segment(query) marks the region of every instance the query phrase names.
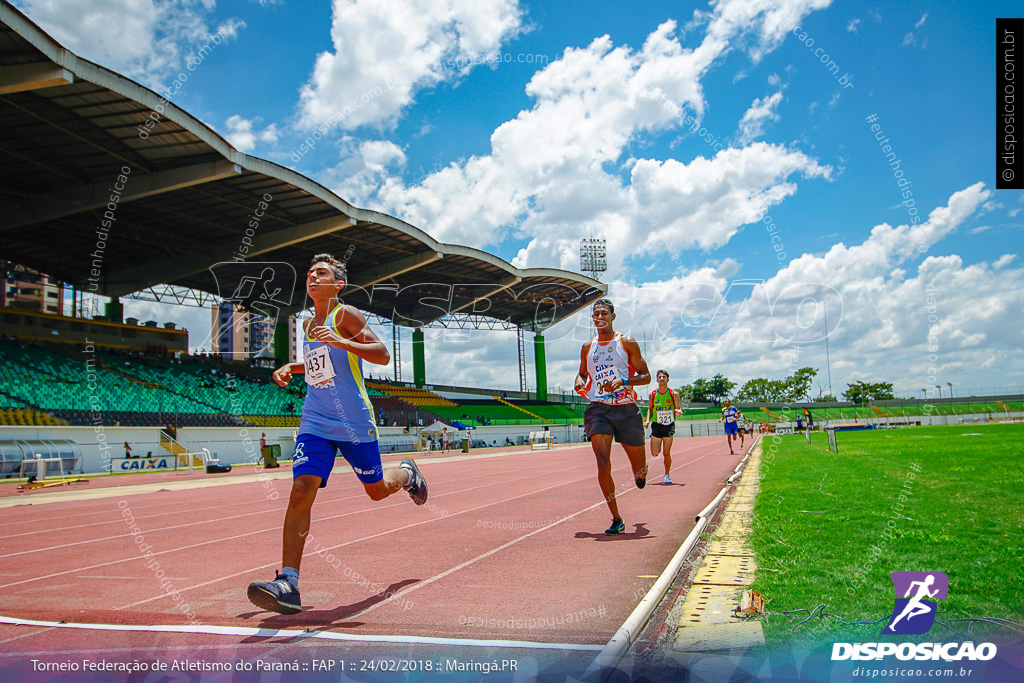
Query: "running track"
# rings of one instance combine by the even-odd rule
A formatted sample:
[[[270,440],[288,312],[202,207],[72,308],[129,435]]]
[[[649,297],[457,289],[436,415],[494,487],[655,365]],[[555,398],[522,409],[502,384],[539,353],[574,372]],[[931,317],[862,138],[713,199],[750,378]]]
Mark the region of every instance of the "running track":
[[[403,491],[379,503],[371,502],[347,467],[340,465],[317,498],[302,568],[303,614],[284,616],[258,611],[245,598],[245,587],[252,580],[268,580],[279,565],[281,524],[290,480],[231,482],[211,487],[136,493],[133,487],[119,487],[112,497],[7,508],[0,538],[0,616],[45,621],[124,625],[176,625],[190,622],[179,605],[188,604],[202,625],[326,631],[364,636],[391,635],[592,645],[603,645],[634,608],[692,528],[695,516],[719,491],[741,456],[729,457],[723,438],[677,438],[673,450],[673,485],[661,484],[662,460],[653,461],[647,488],[637,491],[620,447],[613,450],[613,473],[627,533],[614,538],[602,535],[610,519],[597,485],[593,455],[588,444],[536,452],[520,449],[453,460],[417,459],[431,489],[427,507],[415,507]],[[185,633],[117,632],[0,624],[0,675],[9,681],[26,677],[28,658],[157,658],[202,650],[210,660],[269,657],[286,661],[299,652],[339,645],[267,632],[268,638]],[[397,652],[394,645],[360,644],[363,653]],[[560,653],[586,664],[594,652]],[[138,551],[140,536],[154,556],[146,561]],[[134,518],[138,533],[133,539],[124,512]],[[155,560],[165,574],[162,581],[147,564]],[[396,593],[390,601],[376,594],[380,588]],[[414,656],[415,646],[401,646],[405,656]]]

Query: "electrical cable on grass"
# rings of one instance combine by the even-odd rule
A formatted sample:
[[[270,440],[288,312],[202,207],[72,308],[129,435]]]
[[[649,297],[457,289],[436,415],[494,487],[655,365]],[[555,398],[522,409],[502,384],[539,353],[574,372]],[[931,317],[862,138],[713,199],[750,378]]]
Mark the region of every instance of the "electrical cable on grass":
[[[979,618],[972,618],[950,619],[950,622],[966,621],[970,622],[967,629],[967,635],[970,635],[975,623],[980,622],[992,623],[1012,630],[1017,630],[1013,627],[1021,628],[1021,632],[1024,632],[1024,624],[1019,624],[1006,619],[991,617],[983,617]],[[952,630],[952,628],[943,623],[943,625]]]
[[[798,627],[811,620],[816,614],[822,618],[829,617],[847,626],[878,624],[891,618],[891,613],[878,619],[870,621],[848,621],[840,615],[828,612],[826,603],[822,603],[811,609],[803,608],[776,613],[767,611],[747,617],[746,621],[763,616],[767,624],[769,614],[785,616],[792,622],[798,613],[809,613],[807,617],[793,626]],[[977,617],[975,618],[967,618],[949,619],[948,622],[936,619],[936,623],[961,636],[966,636],[970,635],[975,624],[980,622],[989,623],[1005,629],[1024,632],[1024,625],[1005,619],[993,617]],[[967,634],[962,633],[949,624],[955,622],[968,622]]]

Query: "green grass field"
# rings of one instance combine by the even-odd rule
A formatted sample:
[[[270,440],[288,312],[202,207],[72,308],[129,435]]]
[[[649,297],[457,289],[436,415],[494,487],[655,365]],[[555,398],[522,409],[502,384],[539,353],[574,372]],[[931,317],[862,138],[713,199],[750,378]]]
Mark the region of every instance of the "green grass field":
[[[893,586],[887,574],[896,571],[944,571],[950,578],[948,598],[938,605],[938,621],[969,617],[997,617],[1024,624],[1020,591],[1024,581],[1024,501],[1021,490],[1022,425],[966,425],[838,433],[839,455],[826,451],[826,436],[815,433],[809,446],[802,435],[767,437],[763,443],[762,480],[755,506],[752,542],[758,567],[754,588],[769,600],[770,622],[764,626],[769,644],[790,643],[813,634],[874,640],[884,624],[849,626],[829,617],[816,616],[801,627],[795,624],[809,613],[800,613],[794,621],[778,613],[825,604],[828,612],[850,621],[873,621],[889,614],[893,607]],[[938,625],[922,638],[952,638],[956,635]],[[974,633],[1006,633],[979,623]],[[967,623],[953,623],[960,631],[966,631]]]
[[[1004,417],[1003,408],[996,402],[986,402],[980,399],[977,403],[963,404],[933,404],[927,407],[923,404],[916,404],[896,407],[892,406],[880,408],[881,415],[870,407],[818,408],[809,406],[816,424],[826,420],[837,421],[887,417],[901,421],[905,419],[927,416],[966,415],[984,415],[989,412],[996,418]],[[719,419],[721,415],[720,409],[702,408],[684,411],[681,421]],[[758,423],[765,421],[771,423],[780,421],[769,413],[756,409],[747,408],[744,415]],[[1018,412],[1024,410],[1024,402],[1011,401],[1004,403],[1011,412]],[[786,416],[781,409],[773,409],[774,413],[791,421],[796,419],[798,411],[793,409]]]

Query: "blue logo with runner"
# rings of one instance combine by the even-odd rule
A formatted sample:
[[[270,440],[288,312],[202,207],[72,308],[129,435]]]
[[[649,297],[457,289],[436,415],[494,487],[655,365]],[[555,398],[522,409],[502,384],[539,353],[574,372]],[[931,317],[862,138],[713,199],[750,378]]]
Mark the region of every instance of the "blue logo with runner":
[[[948,576],[942,572],[894,572],[889,575],[893,582],[896,596],[894,610],[881,634],[921,635],[930,630],[934,623],[937,606],[936,600],[946,600],[949,581]]]

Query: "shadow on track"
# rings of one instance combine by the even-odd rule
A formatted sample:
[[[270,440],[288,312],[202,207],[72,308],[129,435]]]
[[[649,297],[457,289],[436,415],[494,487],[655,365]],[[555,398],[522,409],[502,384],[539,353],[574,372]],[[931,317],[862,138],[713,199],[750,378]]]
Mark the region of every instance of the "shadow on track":
[[[606,535],[603,533],[596,533],[580,531],[575,534],[574,538],[581,539],[588,538],[603,542],[625,540],[655,539],[655,536],[650,536],[651,532],[646,528],[645,523],[636,523],[632,532],[611,536]]]
[[[405,587],[419,582],[421,579],[406,579],[392,584],[382,591],[380,595],[374,594],[356,603],[340,606],[330,609],[304,608],[300,614],[290,615],[270,614],[260,611],[246,612],[238,615],[239,618],[246,619],[264,615],[259,623],[260,627],[277,629],[301,627],[321,627],[359,628],[364,622],[353,621],[347,622],[342,621],[389,599],[385,596],[389,593],[393,594]],[[242,642],[260,642],[266,639],[257,636]]]

